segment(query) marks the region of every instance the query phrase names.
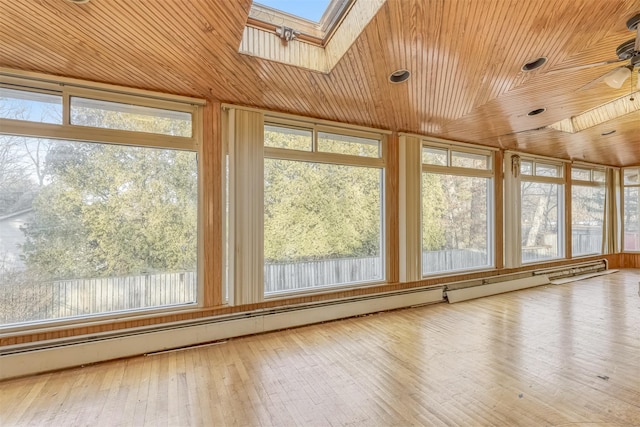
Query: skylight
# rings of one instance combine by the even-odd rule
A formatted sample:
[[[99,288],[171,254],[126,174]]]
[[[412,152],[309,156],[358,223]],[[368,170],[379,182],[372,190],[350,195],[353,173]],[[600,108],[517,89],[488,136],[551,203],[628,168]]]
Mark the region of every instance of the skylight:
[[[355,0],[257,0],[252,4],[249,14],[248,25],[265,28],[274,31],[279,28],[291,28],[296,35],[306,39],[306,41],[322,45],[343,16],[349,6]]]
[[[302,18],[303,18],[313,22],[320,23],[322,17],[332,0],[307,0],[303,1],[297,0],[261,0],[256,3]]]
[[[251,6],[239,48],[240,53],[325,73],[330,72],[377,13],[386,0],[255,0]]]

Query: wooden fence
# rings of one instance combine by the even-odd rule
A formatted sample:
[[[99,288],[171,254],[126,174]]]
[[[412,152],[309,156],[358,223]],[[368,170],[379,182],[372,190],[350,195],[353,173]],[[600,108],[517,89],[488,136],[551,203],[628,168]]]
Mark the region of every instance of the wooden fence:
[[[0,307],[0,323],[5,324],[63,318],[137,309],[195,302],[197,295],[197,281],[195,272],[186,271],[173,273],[151,274],[117,277],[67,280],[36,283],[27,283],[0,281]]]
[[[462,249],[457,249],[453,250],[424,251],[422,255],[422,268],[423,274],[430,274],[440,272],[445,272],[471,269],[475,268],[490,267],[488,256],[486,251]]]
[[[349,258],[286,263],[266,263],[264,269],[265,294],[271,293],[350,283],[379,280],[383,280],[381,259],[377,257],[366,257],[362,258]]]
[[[15,280],[0,276],[0,324],[7,324],[45,320],[155,307],[192,303],[197,301],[197,280],[195,271],[171,273],[56,281],[37,283]],[[364,257],[323,260],[291,263],[269,263],[264,266],[264,290],[266,294],[316,288],[333,285],[383,280],[383,265],[380,257]],[[487,253],[483,251],[460,250],[426,251],[422,254],[423,274],[489,267]],[[574,250],[587,250],[600,251],[601,236],[583,236],[574,240]],[[523,261],[527,262],[551,256],[549,247],[523,248]]]

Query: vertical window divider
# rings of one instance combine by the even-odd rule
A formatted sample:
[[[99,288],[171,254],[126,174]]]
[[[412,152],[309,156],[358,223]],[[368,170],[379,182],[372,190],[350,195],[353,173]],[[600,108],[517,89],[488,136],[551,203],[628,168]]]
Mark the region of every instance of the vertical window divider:
[[[564,232],[565,236],[564,241],[565,249],[565,258],[570,259],[573,257],[572,250],[572,191],[571,168],[571,163],[565,163],[563,172],[564,182],[564,209],[559,210],[564,216]],[[592,172],[590,172],[590,177],[592,176]],[[560,203],[559,199],[558,203]]]
[[[503,159],[504,155],[502,151],[497,151],[492,158],[494,171],[494,186],[493,191],[494,221],[493,232],[494,262],[496,270],[504,268],[504,244],[505,236],[504,227],[497,227],[498,223],[504,225],[504,207],[505,205],[503,196],[504,192],[504,176]]]
[[[316,125],[314,125],[312,131],[312,153],[317,153],[318,151],[318,130]]]
[[[263,225],[264,209],[264,166],[264,118],[262,113],[239,109],[234,109],[229,112],[229,138],[230,166],[229,177],[230,181],[229,262],[230,274],[229,305],[243,305],[263,301],[264,271],[263,265],[264,261]]]
[[[67,126],[71,125],[70,112],[71,109],[70,104],[70,95],[67,90],[63,89],[62,96],[62,112],[63,116],[62,119],[62,124],[63,126]]]
[[[521,228],[520,224],[521,218],[521,185],[520,156],[514,153],[506,152],[504,158],[504,225],[503,229],[504,241],[504,267],[509,268],[515,268],[520,266],[522,262],[521,245]]]
[[[421,194],[422,172],[421,156],[422,144],[418,137],[406,135],[400,135],[399,142],[399,216],[398,222],[399,230],[399,278],[400,282],[410,282],[420,280],[422,276],[422,258],[421,254],[422,248],[421,218],[422,212]]]

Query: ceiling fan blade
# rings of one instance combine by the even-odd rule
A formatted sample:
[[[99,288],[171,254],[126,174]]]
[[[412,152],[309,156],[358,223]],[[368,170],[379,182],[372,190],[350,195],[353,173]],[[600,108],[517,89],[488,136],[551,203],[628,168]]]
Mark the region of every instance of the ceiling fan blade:
[[[637,30],[636,36],[634,49],[636,52],[640,52],[640,25],[637,25],[637,27],[636,32]]]
[[[593,80],[585,85],[578,89],[578,91],[587,90],[593,87],[599,83],[604,81],[606,77],[613,73],[620,68],[624,67],[622,66],[615,68]]]
[[[552,75],[568,71],[572,71],[591,68],[599,66],[608,65],[625,61],[620,59],[614,59],[616,60],[611,60],[594,63],[582,65],[556,69],[548,71],[545,75]]]

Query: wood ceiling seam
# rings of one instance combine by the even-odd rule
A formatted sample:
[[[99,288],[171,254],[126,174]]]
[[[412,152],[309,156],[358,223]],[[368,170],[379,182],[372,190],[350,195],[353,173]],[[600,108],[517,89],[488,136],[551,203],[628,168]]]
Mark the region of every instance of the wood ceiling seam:
[[[395,56],[404,51],[406,56],[406,44],[402,42],[404,39],[404,32],[406,29],[403,23],[404,16],[401,14],[399,4],[386,5],[386,14],[380,16],[375,22],[378,35],[374,38],[379,44],[379,52],[386,53],[376,64],[383,63],[384,67],[376,67],[380,70],[381,78],[387,83],[386,87],[388,95],[388,102],[391,106],[391,114],[392,122],[396,128],[401,128],[405,126],[406,110],[401,106],[409,104],[408,87],[413,85],[411,78],[406,82],[403,83],[393,84],[388,81],[388,76],[398,68],[404,67]],[[394,38],[392,28],[397,28],[398,32]]]
[[[379,101],[383,104],[385,122],[393,126],[380,126],[387,129],[398,125],[396,118],[395,100],[393,94],[394,89],[391,84],[387,84],[386,77],[383,77],[390,66],[386,59],[386,55],[380,58],[381,54],[389,51],[388,47],[383,44],[383,32],[380,26],[389,26],[388,20],[392,18],[384,13],[379,13],[369,24],[365,30],[364,35],[357,43],[362,45],[361,51],[366,53],[367,56],[372,59],[369,66],[372,70],[371,74],[376,81],[383,81],[384,83],[377,87],[379,91],[372,96],[378,96]],[[381,11],[389,11],[390,7],[389,2],[382,6]]]
[[[490,63],[490,59],[489,55],[480,55],[480,58],[473,61],[471,66],[467,66],[467,79],[472,81],[471,86],[481,88],[468,97],[471,104],[470,108],[475,108],[478,104],[478,98],[481,94],[484,87],[482,83],[484,81],[486,71],[489,67]],[[485,3],[475,2],[476,12],[472,13],[473,17],[477,15],[477,8],[482,6],[486,11],[486,16],[491,16],[495,13],[496,3],[492,2]],[[476,34],[475,40],[482,32],[482,28],[480,28],[481,19],[486,18],[482,15],[480,19],[473,19],[470,29],[471,33]],[[495,26],[489,26],[489,30],[486,38],[490,43],[494,36]]]
[[[455,86],[458,88],[456,92],[456,98],[460,99],[458,104],[458,108],[454,114],[456,118],[463,115],[472,108],[473,102],[473,95],[468,93],[468,87],[473,87],[471,82],[479,74],[478,66],[482,62],[474,58],[470,66],[459,67],[462,75]],[[463,56],[470,56],[477,54],[474,49],[475,45],[474,41],[480,38],[476,36],[481,33],[479,27],[481,20],[485,17],[480,11],[484,11],[490,16],[493,2],[489,2],[489,7],[481,2],[474,2],[467,10],[469,14],[466,19],[470,24],[464,27],[469,31],[470,35],[466,41],[466,47],[463,51]],[[475,19],[477,15],[481,15],[480,19]]]
[[[585,43],[582,38],[575,38],[573,45],[568,48],[572,53],[563,61],[552,66],[568,67],[575,66],[607,60],[615,58],[615,47],[619,41],[620,37],[620,30],[623,26],[623,19],[614,18],[615,14],[605,8],[613,6],[614,2],[605,2],[600,4],[596,16],[600,19],[610,19],[613,21],[606,25],[607,30],[596,39],[594,34],[593,44]],[[585,13],[587,15],[578,21],[588,28],[594,17],[591,10]],[[578,27],[575,32],[580,31]],[[625,26],[624,33],[627,31]],[[611,46],[606,49],[605,46]]]
[[[504,7],[497,10],[499,15],[495,18],[491,27],[493,31],[491,40],[494,46],[498,43],[498,39],[504,34],[504,29],[503,27],[504,23],[508,21],[507,16],[507,8]],[[490,99],[496,98],[500,91],[500,81],[496,79],[489,84],[488,93],[488,100],[483,102],[483,106]],[[504,59],[493,66],[495,73],[498,75],[504,74],[502,67],[505,63]]]
[[[430,44],[436,48],[429,49],[429,54],[427,58],[427,62],[429,67],[429,79],[427,88],[428,104],[428,110],[430,114],[429,120],[433,120],[435,115],[438,120],[438,125],[441,120],[445,119],[436,113],[437,95],[437,86],[434,80],[437,72],[437,60],[438,62],[437,52],[439,51],[438,46],[440,42],[440,36],[442,29],[444,19],[442,18],[444,7],[444,3],[440,2],[436,2],[436,7],[439,9],[429,8],[432,12],[430,15],[430,23],[429,28],[431,32],[430,34],[434,34],[434,40]]]
[[[131,40],[121,39],[121,43],[128,43],[137,44],[138,41],[145,41],[140,45],[144,46],[139,55],[133,55],[137,62],[143,63],[145,68],[143,71],[142,82],[152,76],[157,78],[157,72],[161,69],[165,83],[175,88],[177,83],[184,89],[184,83],[178,71],[179,64],[186,63],[192,63],[191,57],[186,54],[190,49],[170,49],[166,46],[167,40],[176,41],[181,41],[181,38],[175,36],[161,26],[153,26],[149,23],[149,19],[161,19],[151,10],[147,9],[145,15],[146,19],[136,19],[137,25],[133,28],[121,28],[117,23],[113,22],[107,27],[111,30],[119,28],[118,35],[125,34],[130,30]],[[130,16],[135,16],[132,10],[125,7],[122,11]],[[194,65],[203,72],[206,70],[199,64]],[[164,53],[169,50],[173,51],[171,55],[167,57]],[[154,67],[150,70],[148,62],[154,63]],[[161,58],[166,57],[166,61],[159,61],[155,58]]]
[[[427,95],[425,90],[429,76],[425,76],[422,80],[418,79],[419,74],[418,70],[422,69],[422,64],[424,64],[425,44],[422,36],[424,29],[423,25],[424,21],[418,17],[424,16],[423,8],[424,4],[421,2],[412,2],[411,7],[410,44],[408,45],[412,47],[410,55],[411,61],[410,71],[413,73],[413,80],[410,86],[417,89],[409,92],[414,95],[411,103],[413,112],[413,121],[420,124],[421,131],[424,127],[425,118],[420,116],[420,111],[427,111]],[[408,124],[403,124],[403,128],[408,128]],[[406,50],[407,48],[405,45],[405,58],[407,55]]]
[[[214,34],[214,32],[204,31],[197,24],[194,20],[188,20],[183,18],[183,22],[189,27],[195,30],[193,33],[198,35],[199,45],[202,50],[217,59],[216,66],[221,66],[225,68],[224,72],[217,71],[217,77],[223,81],[223,85],[217,80],[210,80],[201,82],[201,91],[207,93],[207,97],[211,98],[210,91],[204,90],[205,87],[214,86],[217,93],[216,98],[220,100],[226,100],[234,98],[229,91],[229,86],[234,90],[239,90],[231,80],[223,78],[225,76],[242,75],[250,81],[255,81],[257,76],[246,74],[251,71],[254,67],[243,67],[240,74],[237,69],[233,70],[228,67],[228,65],[237,61],[237,52],[231,49],[227,48],[210,49],[209,47],[214,40],[208,38],[206,34]],[[209,70],[216,71],[213,64],[211,64],[211,58],[205,57],[201,57],[207,72],[203,75],[207,75]],[[181,16],[180,11],[175,9],[175,3],[169,2],[168,4],[171,9],[172,16]],[[223,31],[215,31],[215,35],[224,34],[229,34],[228,27],[224,27]],[[205,16],[205,11],[198,9],[198,13],[195,15],[201,18]],[[256,92],[248,94],[250,97],[256,100],[260,98]],[[192,6],[197,8],[199,4],[197,3]],[[208,25],[209,20],[204,18]],[[226,43],[227,47],[231,44]]]
[[[446,42],[443,52],[443,61],[444,65],[441,73],[438,77],[442,85],[442,98],[440,99],[439,106],[441,110],[441,115],[450,121],[453,117],[450,110],[455,107],[457,100],[452,98],[450,93],[451,87],[449,78],[456,78],[455,73],[452,69],[454,66],[454,60],[458,58],[451,54],[458,51],[454,50],[459,39],[450,36],[456,32],[463,34],[463,25],[458,25],[456,12],[458,3],[452,2],[447,2],[448,10],[444,15],[454,17],[455,21],[445,26],[446,35],[444,39]]]
[[[148,65],[143,62],[144,55],[136,56],[135,55],[136,61],[128,61],[128,65],[136,68],[140,75],[138,81],[143,81],[147,79],[149,72],[142,69]],[[178,93],[185,93],[176,87],[174,79],[167,81],[165,76],[162,81],[164,84],[157,84],[154,90],[162,90],[167,91],[167,88],[172,88],[174,92],[178,90]],[[122,48],[122,46],[131,40],[121,39],[119,41],[110,37],[104,37],[104,34],[100,34],[103,43],[110,44],[116,43],[114,49],[118,50]],[[97,20],[104,20],[106,28],[114,28],[113,22],[110,21],[109,18],[99,14],[94,14]],[[116,33],[118,37],[127,32],[121,31],[117,31]]]
[[[358,109],[362,114],[360,124],[365,123],[370,124],[378,122],[371,114],[375,109],[370,108],[370,104],[373,97],[369,84],[369,79],[372,74],[370,69],[365,71],[364,66],[365,61],[359,60],[362,56],[362,50],[359,44],[354,43],[345,55],[352,55],[351,61],[354,65],[355,75],[360,75],[366,77],[355,79],[358,83],[357,84],[361,94],[365,95],[361,101],[362,105]]]
[[[384,110],[378,98],[378,94],[387,89],[390,96],[393,89],[386,78],[387,73],[391,73],[393,68],[386,59],[386,55],[380,55],[380,52],[384,52],[389,49],[381,45],[377,55],[373,54],[370,47],[370,39],[380,40],[380,31],[373,31],[379,29],[381,25],[388,25],[381,17],[379,12],[370,22],[363,32],[364,37],[361,37],[352,44],[352,49],[355,48],[358,58],[356,58],[357,68],[364,77],[361,87],[366,90],[367,97],[370,106],[366,106],[368,121],[372,124],[380,125],[385,122],[381,118],[380,113],[385,114]],[[384,4],[379,11],[387,11],[389,7],[388,4]],[[382,56],[382,61],[379,61],[379,56]],[[389,34],[386,30],[384,34]],[[373,35],[374,32],[378,34]]]
[[[144,71],[143,71],[141,66],[135,64],[130,62],[129,66],[135,69],[135,72],[133,69],[134,73],[140,74],[139,80],[142,80],[149,74]],[[83,27],[84,23],[83,24],[79,24],[79,28],[86,34],[89,35],[91,31],[88,31]],[[162,85],[162,87],[166,93],[168,87],[172,87],[169,85],[164,84],[166,85]],[[104,59],[104,55],[99,54],[99,53],[101,49],[96,49],[99,55],[100,56]],[[106,38],[102,37],[104,38],[100,38],[100,40],[102,40],[106,39],[110,41],[111,44],[111,38]],[[116,49],[121,48],[121,44],[117,44],[115,47]],[[114,64],[111,69],[117,69],[118,67]],[[91,37],[95,40],[99,39],[98,38],[99,37]],[[111,25],[110,21],[109,20],[109,25]],[[112,78],[111,81],[115,81]],[[107,81],[109,80],[108,78]]]
[[[447,28],[453,28],[456,26],[449,23],[449,25],[444,24],[440,26],[437,40],[438,52],[438,57],[436,61],[437,66],[433,75],[436,76],[437,82],[435,97],[434,113],[443,118],[447,119],[445,112],[443,110],[443,105],[445,102],[446,88],[442,88],[443,80],[439,78],[440,73],[444,74],[448,73],[448,61],[446,56],[442,57],[449,51],[447,32]],[[443,8],[442,19],[444,22],[444,17],[450,9],[452,3],[443,3]]]
[[[31,26],[25,26],[20,29],[22,33],[29,34],[34,40],[42,40],[40,43],[44,46],[46,42],[46,49],[48,50],[52,57],[57,57],[57,61],[52,61],[53,58],[51,58],[47,55],[44,63],[49,63],[54,66],[59,63],[66,62],[69,58],[57,54],[55,50],[51,49],[48,44],[52,42],[52,37],[46,37],[46,33],[38,30],[38,28]],[[11,9],[4,10],[12,21],[18,21],[18,18],[14,15],[10,15]],[[72,41],[66,41],[70,39],[68,36],[62,44],[63,45],[73,46],[74,45]],[[34,12],[35,17],[40,16],[37,9]],[[10,37],[8,36],[2,40],[8,39]],[[47,19],[44,16],[43,19]],[[22,55],[16,55],[19,57]]]
[[[503,28],[502,34],[509,34],[504,50],[506,53],[502,65],[501,76],[503,76],[493,98],[496,99],[509,89],[511,82],[510,76],[512,75],[514,69],[517,65],[513,56],[513,50],[519,50],[522,42],[520,38],[524,31],[507,31]],[[509,22],[503,22],[503,25],[508,25],[514,28],[526,28],[527,17],[529,13],[530,8],[539,6],[534,2],[526,2],[524,7],[521,7],[522,4],[518,5],[511,3],[518,11],[517,19],[512,20]]]
[[[523,31],[511,32],[505,32],[510,35],[504,48],[505,54],[505,61],[502,62],[502,67],[500,75],[502,76],[499,82],[499,86],[494,94],[493,99],[497,98],[504,93],[508,91],[511,85],[511,77],[514,72],[514,67],[517,66],[513,57],[513,52],[522,46],[523,40],[520,39],[521,35],[525,33],[524,29]],[[512,22],[503,22],[502,25],[509,25],[518,28],[526,27],[527,17],[529,12],[529,8],[532,7],[533,2],[527,2],[525,7],[521,8],[518,8],[519,13],[517,19],[513,19]],[[503,28],[500,33],[504,34],[506,29]]]
[[[363,68],[365,64],[369,64],[369,70],[363,72],[371,82],[374,90],[369,90],[375,114],[372,121],[379,125],[390,122],[387,114],[389,110],[385,108],[384,103],[381,99],[390,99],[377,95],[382,93],[385,89],[390,90],[390,88],[381,88],[378,82],[383,81],[382,85],[388,86],[386,80],[382,80],[380,76],[380,72],[375,65],[375,62],[371,56],[371,50],[368,38],[362,38],[357,41],[358,51],[361,58],[366,58],[366,60],[359,61],[362,62],[361,68]]]
[[[217,93],[217,99],[224,101],[233,99],[235,95],[242,94],[245,99],[244,103],[256,104],[262,97],[261,92],[255,90],[251,91],[249,85],[245,84],[240,88],[235,85],[227,76],[232,77],[239,76],[243,77],[245,81],[253,83],[260,80],[254,71],[261,67],[238,67],[237,62],[254,63],[258,62],[252,57],[242,57],[234,50],[229,48],[213,50],[207,47],[212,44],[213,40],[207,39],[205,32],[200,31],[196,31],[202,47],[212,57],[216,59],[216,64],[212,63],[212,58],[204,58],[207,67],[215,71],[217,79],[202,82],[203,86],[214,86]],[[186,21],[189,26],[198,30],[194,21]],[[222,67],[222,70],[214,67]]]
[[[231,97],[224,92],[230,87],[236,90],[235,85],[228,79],[224,77],[233,71],[228,69],[226,65],[227,62],[224,53],[225,49],[221,49],[213,50],[208,47],[213,41],[206,36],[214,33],[205,31],[192,19],[186,19],[176,8],[176,3],[170,2],[164,4],[165,10],[173,16],[181,18],[183,23],[194,30],[193,34],[198,34],[197,38],[199,50],[206,52],[209,56],[206,57],[202,54],[199,55],[200,61],[197,61],[203,70],[202,75],[207,75],[210,70],[216,70],[211,63],[211,56],[217,59],[216,65],[224,67],[228,72],[217,72],[217,78],[224,83],[222,85],[217,79],[214,81],[209,80],[200,84],[200,92],[205,92],[204,87],[211,86],[215,86],[217,93],[215,97],[220,101]],[[216,30],[216,34],[228,34],[229,27],[225,27],[222,32]],[[202,11],[198,10],[199,14],[189,15],[203,17]],[[162,17],[156,17],[157,21],[162,23]],[[246,67],[242,71],[242,75],[248,71]],[[245,75],[245,77],[250,79],[254,76]],[[211,98],[211,94],[207,93],[207,98]],[[197,8],[197,3],[192,6]]]
[[[443,55],[447,48],[445,44],[445,37],[444,33],[447,27],[444,16],[447,10],[447,3],[442,2],[442,12],[439,17],[441,21],[438,30],[437,36],[434,42],[435,50],[435,55],[432,67],[432,75],[434,80],[432,112],[443,121],[447,119],[442,110],[442,105],[444,101],[444,92],[439,75],[441,72],[446,74],[446,65],[444,61]]]
[[[354,54],[349,50],[342,58],[342,62],[340,67],[334,67],[332,73],[338,81],[343,82],[339,89],[342,94],[345,95],[347,100],[359,100],[359,98],[354,91],[355,89],[354,85],[346,85],[343,83],[351,80],[351,77],[353,66],[347,68],[345,58],[349,59]],[[352,114],[352,118],[356,120],[357,123],[363,123],[363,112],[361,108],[353,108],[353,104],[349,110]]]
[[[552,61],[555,58],[559,57],[561,51],[566,49],[569,44],[571,39],[570,35],[576,33],[577,29],[577,24],[580,22],[588,21],[588,16],[578,16],[571,20],[567,19],[560,20],[560,26],[554,31],[554,36],[550,38],[550,44],[546,51],[546,57]],[[513,86],[507,93],[511,92],[530,82],[527,80]],[[539,74],[532,75],[532,79],[537,77],[543,79],[545,78],[545,74],[537,73]],[[589,10],[583,8],[583,14],[590,14]],[[571,14],[572,10],[565,13],[566,14]],[[573,23],[572,27],[569,25]],[[600,11],[605,7],[603,6]]]

